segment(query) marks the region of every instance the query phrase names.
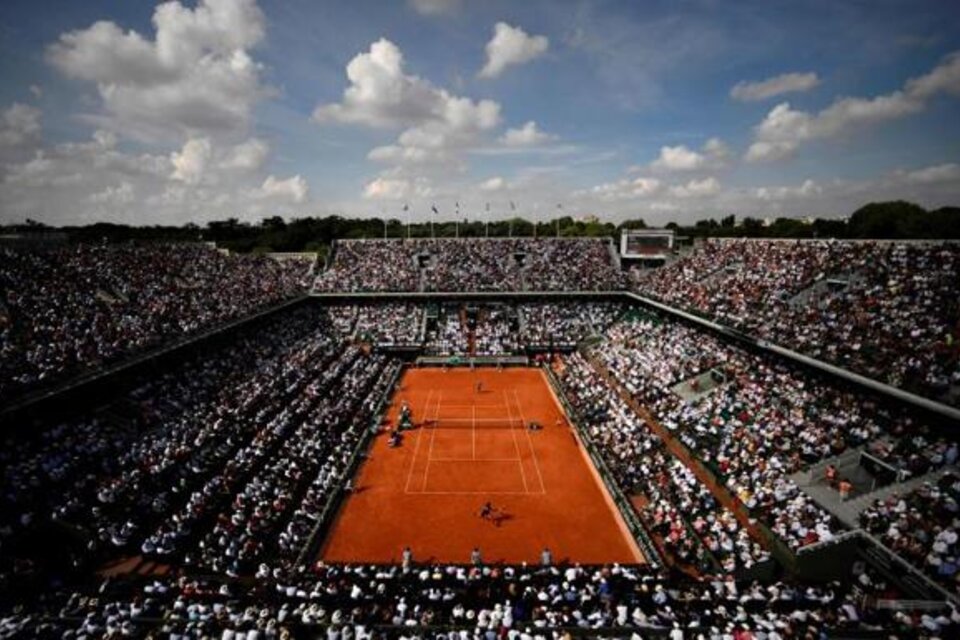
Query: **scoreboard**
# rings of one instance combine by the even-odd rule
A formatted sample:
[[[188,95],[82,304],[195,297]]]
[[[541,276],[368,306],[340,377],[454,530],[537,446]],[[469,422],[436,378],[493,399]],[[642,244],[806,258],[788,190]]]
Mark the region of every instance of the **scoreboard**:
[[[665,259],[674,251],[675,233],[669,229],[624,229],[621,233],[620,251],[622,258],[648,260]]]

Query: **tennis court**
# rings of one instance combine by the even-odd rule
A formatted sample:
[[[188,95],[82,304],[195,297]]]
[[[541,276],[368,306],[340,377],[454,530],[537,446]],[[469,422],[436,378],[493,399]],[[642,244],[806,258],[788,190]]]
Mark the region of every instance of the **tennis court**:
[[[556,401],[543,373],[537,369],[459,369],[421,368],[406,371],[391,402],[387,420],[395,426],[402,404],[409,406],[416,429],[405,432],[400,447],[389,447],[387,433],[378,435],[354,483],[355,490],[343,506],[320,554],[324,560],[347,562],[398,562],[404,546],[410,546],[417,561],[466,562],[474,546],[479,547],[486,561],[536,562],[543,547],[550,547],[555,559],[586,563],[643,561],[642,557]],[[478,514],[486,501],[493,502],[498,518],[483,520]]]

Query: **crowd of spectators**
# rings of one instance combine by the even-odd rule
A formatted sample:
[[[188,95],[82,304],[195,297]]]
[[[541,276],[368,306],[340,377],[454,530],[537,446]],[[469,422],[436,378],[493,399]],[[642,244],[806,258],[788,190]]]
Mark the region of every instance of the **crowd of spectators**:
[[[608,330],[607,339],[592,351],[624,388],[638,400],[696,456],[714,470],[730,491],[793,549],[834,537],[836,526],[831,517],[802,492],[788,476],[812,464],[882,437],[887,444],[905,441],[912,452],[911,457],[886,456],[884,461],[891,465],[919,458],[927,463],[900,469],[906,477],[912,470],[946,464],[942,439],[915,439],[924,426],[906,412],[885,408],[867,396],[829,383],[772,358],[747,351],[679,323],[665,321],[661,316],[650,314],[618,323]],[[897,452],[901,448],[895,443],[889,451]]]
[[[485,355],[512,355],[521,351],[521,337],[516,328],[517,321],[515,314],[511,314],[513,308],[505,305],[479,307],[477,318],[473,333],[475,353]]]
[[[425,348],[428,354],[441,356],[462,356],[469,355],[469,331],[464,320],[458,310],[453,307],[447,307],[437,320],[436,325],[427,330]]]
[[[419,244],[396,241],[365,240],[361,241],[338,241],[335,246],[335,254],[329,268],[319,273],[313,285],[314,291],[325,292],[418,291],[421,286],[418,260]]]
[[[348,461],[399,363],[342,342],[319,308],[303,308],[249,333],[232,344],[185,362],[156,379],[140,383],[111,406],[127,409],[123,415],[113,410],[79,417],[28,439],[8,433],[2,450],[3,562],[0,566],[0,594],[7,591],[43,557],[33,545],[33,536],[53,523],[69,528],[82,543],[73,550],[75,560],[93,563],[128,553],[225,575],[252,575],[265,566],[288,566],[294,562],[333,492],[344,479]]]
[[[127,382],[106,407],[92,408],[28,434],[5,432],[0,455],[0,607],[20,598],[21,608],[0,613],[0,636],[80,637],[162,635],[174,637],[281,638],[322,633],[334,638],[371,638],[384,626],[399,634],[457,637],[556,638],[563,627],[615,636],[656,631],[674,638],[817,638],[831,632],[896,630],[908,636],[947,637],[960,633],[958,612],[891,613],[864,605],[887,588],[865,573],[857,583],[813,586],[743,579],[772,558],[755,525],[765,525],[792,550],[834,538],[838,524],[791,481],[790,474],[858,445],[907,479],[956,463],[959,446],[908,414],[763,355],[750,352],[651,312],[628,311],[618,302],[443,305],[431,329],[423,304],[399,302],[305,306],[239,330],[230,343],[214,344]],[[391,355],[365,346],[423,345],[429,354],[501,356],[533,346],[576,346],[592,336],[595,345],[557,360],[559,387],[585,437],[675,573],[643,566],[371,566],[312,563],[311,545],[345,485],[359,449],[400,366]],[[0,263],[0,334],[4,375],[27,362],[46,369],[48,377],[105,362],[179,332],[198,331],[296,294],[306,265],[226,256],[203,246],[138,247],[72,247],[10,254],[12,264]],[[606,243],[596,240],[346,241],[315,285],[319,290],[594,290],[621,286]],[[863,515],[862,526],[957,595],[960,477],[945,471],[939,481],[877,503]],[[737,307],[723,307],[724,321],[750,317],[749,305],[787,305],[799,291],[823,298],[836,295],[817,273],[834,273],[832,243],[825,259],[814,242],[796,254],[802,265],[750,276],[742,266],[788,261],[793,243],[767,246],[761,259],[715,247],[722,271],[684,282],[690,301],[714,300],[696,287],[717,279],[730,279]],[[51,567],[66,565],[87,576],[105,560],[134,555],[173,568],[168,574],[67,587]],[[844,261],[848,292],[873,278],[870,249]],[[926,302],[942,299],[946,286],[932,274],[898,285]],[[57,336],[61,349],[17,355],[22,336]],[[889,264],[926,264],[911,249],[884,253]],[[708,468],[752,517],[748,520],[703,475]],[[872,299],[896,319],[910,322],[874,290]],[[681,456],[662,432],[682,443],[693,458]],[[630,398],[648,408],[656,425],[630,405]],[[932,259],[953,269],[951,249]],[[27,591],[45,573],[46,589]]]
[[[960,477],[955,472],[946,471],[935,481],[925,482],[919,487],[907,493],[894,493],[885,498],[876,500],[873,505],[860,514],[860,524],[864,529],[878,537],[887,547],[941,584],[952,594],[960,596],[960,547],[957,543],[960,529]]]
[[[309,265],[304,260],[276,260],[261,256],[230,255],[202,244],[162,245],[81,245],[0,249],[0,400],[7,400],[171,340],[221,324],[301,293],[308,285]]]
[[[716,500],[709,489],[679,460],[672,455],[653,431],[598,374],[582,355],[576,352],[564,358],[560,380],[566,395],[588,437],[601,453],[619,485],[627,496],[639,497],[644,501],[640,512],[646,524],[666,553],[678,563],[703,574],[734,574],[738,568],[748,569],[769,559],[769,553],[742,528],[733,514]]]
[[[524,303],[518,305],[522,337],[526,344],[537,347],[554,347],[572,348],[588,337],[602,334],[605,330],[624,310],[623,304],[614,302],[558,302]]]
[[[602,291],[623,289],[623,279],[607,238],[489,238],[447,239],[410,239],[338,241],[331,265],[316,277],[314,289],[321,292],[431,291],[444,292],[482,291],[489,292],[522,291]]]
[[[344,335],[362,342],[386,347],[401,346],[417,346],[423,343],[425,308],[423,304],[384,302],[382,303],[347,304],[335,304],[327,306],[327,312],[338,331]]]
[[[14,614],[0,619],[0,634],[51,637],[185,637],[258,638],[325,637],[364,640],[378,637],[507,638],[511,640],[558,640],[572,633],[619,637],[667,636],[676,640],[687,638],[762,638],[773,640],[884,632],[902,637],[947,638],[959,632],[960,616],[951,606],[942,611],[892,612],[866,606],[864,596],[883,595],[888,588],[869,573],[860,574],[855,590],[838,582],[815,587],[779,582],[765,584],[719,579],[707,582],[684,581],[641,566],[474,567],[415,564],[411,567],[317,564],[295,577],[262,580],[242,585],[215,578],[167,578],[102,584],[94,596],[68,592],[47,598],[41,615]]]
[[[690,253],[635,283],[641,293],[714,319],[751,334],[906,389],[955,404],[960,404],[960,244],[923,242],[708,240]]]

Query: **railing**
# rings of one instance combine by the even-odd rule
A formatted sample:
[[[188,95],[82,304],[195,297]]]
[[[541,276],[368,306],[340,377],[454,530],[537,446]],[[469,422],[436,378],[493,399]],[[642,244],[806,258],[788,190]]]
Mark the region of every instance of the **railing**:
[[[894,563],[901,569],[906,571],[914,579],[923,583],[926,587],[943,596],[944,599],[956,603],[960,603],[960,597],[948,591],[910,563],[902,558],[887,547],[882,542],[866,531],[860,530],[853,532],[857,534],[870,544],[875,551],[883,555],[887,561]]]
[[[389,380],[371,413],[371,424],[362,434],[352,452],[338,486],[331,492],[315,524],[297,557],[296,566],[302,566],[308,556],[314,553],[324,531],[332,524],[333,518],[339,508],[344,497],[346,484],[354,477],[383,417],[383,412],[388,399],[391,395],[402,371],[402,367],[395,366]]]
[[[199,344],[207,340],[242,327],[304,302],[309,296],[301,295],[278,303],[197,333],[166,341],[161,344],[130,356],[112,364],[72,377],[47,389],[41,389],[11,402],[0,410],[0,425],[16,414],[44,405],[50,406],[52,400],[68,394],[75,394],[88,387],[113,376],[129,371],[147,363]]]
[[[597,450],[589,436],[580,425],[579,415],[568,402],[561,386],[553,372],[549,367],[543,367],[547,378],[578,436],[605,485],[609,494],[613,499],[633,537],[641,548],[649,564],[655,567],[665,566],[663,560],[649,536],[644,525],[637,514],[632,504],[614,480],[611,472],[604,459]]]

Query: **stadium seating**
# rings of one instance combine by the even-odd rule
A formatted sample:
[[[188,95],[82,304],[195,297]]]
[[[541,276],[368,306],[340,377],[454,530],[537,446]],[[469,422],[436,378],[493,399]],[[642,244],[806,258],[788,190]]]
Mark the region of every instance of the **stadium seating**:
[[[862,451],[894,475],[882,499],[859,487],[864,504],[855,523],[945,590],[945,599],[960,597],[957,556],[958,443],[948,430],[898,405],[627,301],[521,299],[444,301],[329,299],[305,301],[141,372],[106,400],[10,427],[0,446],[0,637],[162,636],[167,637],[464,637],[555,638],[564,630],[612,636],[779,638],[894,633],[907,637],[949,637],[960,632],[960,612],[935,602],[874,606],[906,597],[895,577],[869,567],[831,582],[800,580],[786,561],[839,538],[849,527],[794,479],[851,451]],[[420,353],[445,356],[535,354],[551,374],[583,442],[659,554],[661,565],[442,565],[414,555],[413,566],[328,564],[318,560],[318,533],[328,526],[403,362]],[[241,318],[305,291],[306,264],[229,256],[197,246],[82,246],[39,250],[0,250],[3,309],[0,397],[11,397],[174,339]],[[930,377],[951,376],[952,353],[932,337],[947,333],[957,256],[952,247],[937,246],[818,243],[710,243],[639,282],[640,291],[778,341],[836,346],[829,358],[876,373],[932,367]],[[312,280],[317,292],[606,291],[624,287],[605,241],[590,239],[340,241],[330,267]],[[916,330],[916,359],[890,342]],[[127,562],[135,569],[103,581],[97,571]],[[868,350],[850,346],[851,327],[863,328]],[[830,281],[846,273],[842,288]]]
[[[640,293],[714,319],[751,334],[908,390],[959,405],[960,401],[960,244],[928,242],[709,240],[664,268],[652,271],[635,285]]]
[[[562,291],[605,291],[623,289],[623,284],[618,266],[614,264],[608,240],[582,238],[560,239],[503,238],[437,239],[339,241],[337,245],[332,265],[317,276],[313,289],[320,292],[402,292],[423,291],[446,292]]]
[[[0,401],[9,399],[118,360],[156,345],[236,319],[304,292],[310,266],[303,260],[278,261],[256,256],[230,256],[204,245],[72,245],[57,248],[0,249]]]

